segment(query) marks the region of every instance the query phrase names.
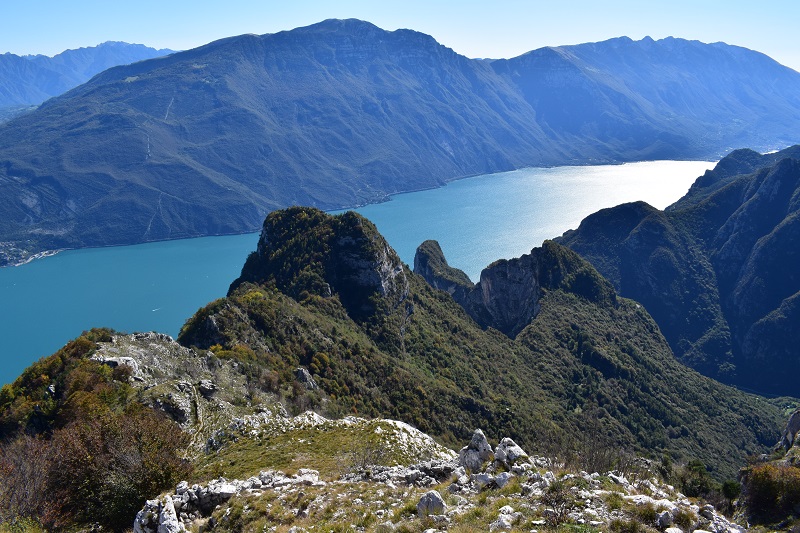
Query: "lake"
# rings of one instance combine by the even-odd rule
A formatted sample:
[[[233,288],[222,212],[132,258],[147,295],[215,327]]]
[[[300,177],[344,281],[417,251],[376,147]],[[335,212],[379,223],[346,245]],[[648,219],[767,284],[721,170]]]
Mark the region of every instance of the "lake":
[[[248,253],[256,248],[257,234],[158,242],[132,246],[68,251],[18,267],[0,269],[0,298],[2,302],[0,366],[0,384],[11,382],[22,370],[39,357],[50,354],[88,328],[105,326],[128,332],[156,330],[176,336],[183,322],[205,303],[224,296],[231,281],[237,277]],[[442,188],[397,195],[391,201],[356,209],[375,223],[404,261],[412,265],[415,248],[426,239],[438,239],[450,264],[463,270],[476,281],[481,269],[496,259],[516,257],[578,225],[581,219],[599,209],[641,199],[661,209],[683,196],[693,181],[715,163],[699,162],[657,161],[605,166],[538,168],[473,177],[455,181]]]

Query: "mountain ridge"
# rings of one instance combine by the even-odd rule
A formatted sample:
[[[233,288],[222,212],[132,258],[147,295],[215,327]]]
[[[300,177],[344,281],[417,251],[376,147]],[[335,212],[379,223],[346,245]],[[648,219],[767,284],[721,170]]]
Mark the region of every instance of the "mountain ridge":
[[[10,53],[0,54],[0,112],[14,108],[25,109],[39,105],[47,99],[62,94],[70,89],[87,81],[95,75],[113,66],[152,58],[175,52],[168,49],[156,49],[139,44],[132,44],[119,41],[108,41],[97,45],[67,50],[53,56],[39,55],[26,55],[22,56]]]
[[[637,78],[634,67],[616,58],[600,69],[590,48],[609,48],[609,43],[543,49],[507,60],[471,60],[436,42],[432,37],[410,30],[385,31],[364,21],[332,21],[269,35],[232,37],[170,56],[112,69],[0,128],[0,190],[11,200],[0,214],[5,222],[0,230],[3,264],[12,264],[45,250],[130,243],[257,230],[267,211],[299,203],[329,209],[379,202],[394,193],[440,186],[450,179],[535,165],[586,164],[660,158],[699,158],[726,152],[736,144],[770,148],[796,141],[794,124],[800,117],[800,75],[758,55],[699,45],[699,50],[724,56],[713,71],[728,84],[668,62],[670,54]],[[652,82],[670,94],[643,93],[644,79],[656,75]],[[672,93],[680,95],[668,112],[656,111]],[[756,59],[766,64],[747,72],[742,65]],[[767,93],[762,72],[775,79]],[[718,116],[696,110],[710,106]],[[691,46],[677,39],[670,46]]]
[[[792,394],[795,389],[791,379],[798,360],[790,353],[797,340],[791,324],[797,316],[797,294],[800,284],[790,265],[796,262],[798,193],[800,186],[800,147],[796,146],[765,156],[749,150],[739,150],[724,158],[714,169],[697,179],[686,195],[662,212],[643,203],[627,204],[600,211],[583,220],[578,229],[569,231],[556,240],[578,252],[613,282],[622,295],[641,301],[655,317],[678,358],[704,373],[728,382],[764,393]]]

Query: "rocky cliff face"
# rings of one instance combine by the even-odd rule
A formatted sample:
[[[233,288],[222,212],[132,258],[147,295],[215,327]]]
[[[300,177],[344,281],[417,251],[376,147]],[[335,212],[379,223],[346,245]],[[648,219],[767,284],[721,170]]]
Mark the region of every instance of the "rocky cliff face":
[[[327,297],[336,295],[354,318],[369,316],[378,309],[388,312],[397,308],[408,297],[409,285],[403,263],[370,221],[353,212],[333,217],[313,208],[292,208],[269,215],[265,220],[257,250],[248,258],[241,275],[231,286],[231,292],[244,282],[273,283],[281,290],[298,299],[303,293]],[[300,267],[291,270],[287,265]]]
[[[434,248],[429,241],[418,248],[415,258],[415,273],[422,275],[431,286],[445,290],[483,327],[492,327],[513,338],[534,319],[540,310],[539,300],[546,290],[565,289],[600,305],[615,304],[616,298],[613,287],[589,265],[572,252],[551,241],[546,241],[541,248],[537,248],[519,258],[495,262],[481,272],[480,282],[472,286],[460,281],[467,277],[463,272],[448,266],[438,245]]]
[[[101,342],[91,359],[114,368],[121,366],[131,368],[130,383],[140,394],[142,402],[165,414],[192,435],[190,453],[197,453],[206,449],[220,427],[227,427],[232,421],[253,412],[252,405],[258,405],[259,412],[277,416],[286,416],[286,411],[273,394],[252,385],[235,360],[217,358],[211,351],[189,349],[180,345],[167,335],[156,333],[138,333],[130,335],[114,335],[110,342]]]
[[[468,294],[475,286],[464,272],[449,265],[438,242],[434,240],[429,240],[424,242],[417,248],[414,259],[414,272],[422,276],[432,287],[447,292],[458,302],[465,302]]]

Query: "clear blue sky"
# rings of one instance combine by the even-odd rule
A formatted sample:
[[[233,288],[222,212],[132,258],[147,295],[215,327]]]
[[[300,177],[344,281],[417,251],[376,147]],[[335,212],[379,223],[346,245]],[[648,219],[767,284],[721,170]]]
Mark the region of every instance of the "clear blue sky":
[[[221,0],[0,0],[0,52],[55,54],[66,49],[93,45],[110,40],[138,43],[159,48],[187,49],[224,37],[246,33],[272,33],[314,23],[327,18],[358,18],[369,21],[385,29],[409,28],[432,35],[440,42],[469,57],[512,57],[543,46],[597,41],[624,35],[638,40],[647,35],[656,39],[671,36],[710,42],[721,41],[757,50],[796,70],[800,70],[800,40],[797,36],[797,23],[800,18],[800,3],[796,0],[755,1],[751,0],[504,0],[483,1],[469,0]]]

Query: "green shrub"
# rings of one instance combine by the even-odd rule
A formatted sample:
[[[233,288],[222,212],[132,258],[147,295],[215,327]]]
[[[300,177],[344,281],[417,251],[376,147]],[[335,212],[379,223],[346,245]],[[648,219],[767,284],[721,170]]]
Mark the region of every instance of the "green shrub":
[[[548,508],[552,509],[553,513],[547,517],[548,522],[553,526],[557,526],[566,521],[570,510],[574,503],[574,499],[567,485],[564,481],[559,480],[552,483],[541,497],[541,502]]]
[[[613,533],[642,533],[645,531],[645,527],[641,523],[634,519],[613,519],[609,524],[609,530]]]
[[[684,530],[688,530],[692,529],[697,521],[697,518],[695,514],[686,508],[680,507],[675,512],[673,516],[673,523]]]
[[[642,505],[638,505],[634,507],[632,514],[642,523],[651,525],[655,524],[658,514],[658,513],[655,507],[652,503],[649,502]]]
[[[609,492],[605,497],[605,502],[609,510],[618,510],[622,507],[624,500],[621,493],[617,492]]]
[[[762,464],[754,467],[747,473],[743,489],[746,505],[751,515],[758,520],[776,520],[784,517],[790,513],[795,506],[800,505],[800,467],[771,464]]]

